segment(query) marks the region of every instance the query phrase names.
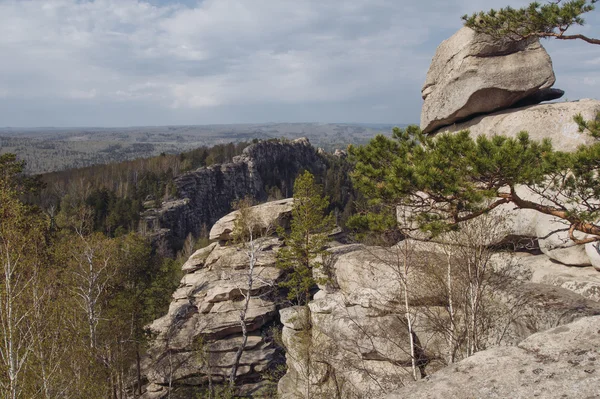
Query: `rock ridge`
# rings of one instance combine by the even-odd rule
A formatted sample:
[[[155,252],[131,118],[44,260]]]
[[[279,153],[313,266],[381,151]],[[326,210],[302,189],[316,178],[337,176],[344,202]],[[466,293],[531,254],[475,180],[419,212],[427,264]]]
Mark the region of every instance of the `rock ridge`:
[[[197,237],[201,234],[203,229],[207,230],[218,220],[231,211],[231,202],[249,196],[259,201],[265,201],[268,196],[268,190],[276,187],[285,198],[291,196],[295,177],[303,170],[308,170],[315,174],[324,170],[325,162],[305,137],[291,141],[268,140],[248,146],[241,155],[235,157],[231,163],[219,164],[201,168],[175,178],[178,198],[164,202],[160,208],[147,211],[142,217],[148,230],[158,232],[169,240],[174,246],[179,248],[189,233]]]

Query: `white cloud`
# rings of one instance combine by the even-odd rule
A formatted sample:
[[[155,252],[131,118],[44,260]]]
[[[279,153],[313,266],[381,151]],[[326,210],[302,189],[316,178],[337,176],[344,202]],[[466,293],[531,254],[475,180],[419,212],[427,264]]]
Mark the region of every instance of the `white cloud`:
[[[460,15],[483,8],[504,6],[496,2],[431,0],[427,2],[388,0],[301,0],[203,0],[191,8],[175,3],[159,6],[136,0],[0,0],[0,87],[4,97],[34,100],[42,104],[57,98],[104,102],[117,101],[123,106],[149,104],[166,112],[263,105],[267,111],[269,104],[300,105],[358,103],[364,99],[366,109],[387,110],[390,119],[396,107],[398,121],[414,121],[420,105],[419,90],[436,45],[460,26]],[[580,80],[597,78],[597,50],[575,46],[575,50],[556,50],[562,56],[573,57],[575,51],[585,68],[577,68]],[[144,114],[136,114],[137,123],[144,124]],[[314,120],[328,120],[327,114],[313,116]],[[511,5],[522,5],[529,1],[514,0]],[[558,62],[558,72],[569,68]],[[563,80],[577,86],[575,78]],[[581,82],[576,90],[586,91]],[[596,26],[590,33],[599,33]]]

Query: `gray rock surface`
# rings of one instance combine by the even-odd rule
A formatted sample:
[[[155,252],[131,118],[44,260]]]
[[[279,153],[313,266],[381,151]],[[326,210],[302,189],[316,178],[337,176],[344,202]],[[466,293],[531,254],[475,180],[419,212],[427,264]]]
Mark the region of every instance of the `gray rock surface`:
[[[149,327],[156,337],[144,362],[143,372],[148,383],[143,399],[164,398],[169,394],[169,383],[173,384],[175,397],[187,397],[179,392],[207,384],[209,376],[217,384],[226,380],[231,370],[235,354],[242,340],[240,317],[244,296],[248,294],[247,279],[248,256],[244,244],[233,244],[222,241],[196,251],[184,265],[185,274],[175,292],[167,314],[153,322]],[[241,390],[247,392],[258,390],[264,383],[262,374],[274,364],[283,362],[282,355],[265,331],[276,322],[278,306],[283,300],[274,289],[283,272],[275,266],[275,252],[283,245],[278,238],[266,236],[257,239],[255,243],[258,248],[249,308],[246,317],[246,327],[249,332],[248,342],[242,356],[238,376]],[[230,215],[224,219],[232,220]]]
[[[478,114],[491,112],[508,108],[519,101],[531,96],[540,90],[549,88],[556,82],[550,58],[537,39],[526,40],[518,42],[496,40],[483,34],[478,34],[469,28],[464,27],[451,37],[440,44],[433,59],[422,90],[423,104],[421,116],[421,128],[427,133]]]
[[[182,267],[182,271],[188,273],[192,273],[204,266],[206,260],[211,253],[217,245],[217,243],[212,243],[205,247],[198,250],[186,261]]]
[[[262,235],[268,231],[273,231],[278,227],[287,227],[290,221],[293,204],[293,198],[289,198],[281,200],[269,202],[253,207],[253,218]],[[235,227],[235,222],[240,215],[240,211],[235,211],[222,218],[214,224],[210,231],[209,240],[227,240],[232,239],[230,235],[233,231]]]
[[[400,313],[378,312],[357,305],[349,306],[344,303],[344,297],[338,293],[326,295],[310,303],[310,319],[313,328],[306,330],[299,330],[284,326],[282,333],[282,339],[286,349],[287,374],[279,381],[278,391],[282,399],[303,399],[309,397],[341,397],[351,399],[380,397],[382,393],[402,385],[402,381],[410,377],[410,351],[404,318]],[[298,312],[295,317],[300,319],[303,315]]]
[[[530,96],[523,99],[512,105],[513,108],[518,108],[538,104],[542,102],[555,100],[560,98],[564,96],[565,92],[563,90],[554,88],[549,88],[545,89],[541,89]]]
[[[529,241],[530,245],[537,246],[545,254],[552,259],[565,265],[584,266],[592,265],[592,260],[600,266],[600,253],[592,249],[590,245],[577,245],[569,236],[569,224],[562,219],[542,213],[532,209],[523,209],[516,207],[512,202],[498,206],[487,214],[494,219],[494,228],[490,227],[486,233],[481,235],[478,239],[481,245],[495,245],[505,243],[513,243],[517,241]],[[544,205],[554,206],[549,200],[542,197],[525,186],[519,186],[515,189],[520,198]],[[452,234],[441,234],[431,240],[440,243],[452,243],[455,239]],[[410,215],[412,208],[397,206],[398,215]],[[574,235],[580,239],[586,239],[588,235],[575,231]],[[406,224],[405,220],[399,219],[399,223]],[[430,239],[423,232],[423,238]],[[577,207],[577,204],[570,204],[569,206]],[[550,196],[549,192],[545,193]]]
[[[404,257],[402,242],[393,248],[369,247],[355,244],[336,246],[329,250],[334,255],[331,267],[337,289],[320,290],[309,304],[310,329],[302,330],[305,308],[287,308],[280,312],[283,327],[282,338],[287,351],[288,372],[279,382],[278,390],[283,398],[305,398],[310,393],[324,397],[334,397],[337,391],[345,398],[379,398],[411,381],[410,339],[408,335],[405,315],[401,269]],[[584,268],[570,268],[551,261],[547,256],[500,254],[493,257],[498,274],[486,295],[493,302],[493,327],[486,333],[485,346],[514,346],[532,334],[585,317],[600,314],[600,302],[594,301],[593,286],[576,288],[572,284],[577,280],[572,278],[564,285],[557,280],[569,270],[574,269],[581,280],[585,280]],[[444,283],[447,258],[440,244],[411,242],[410,267],[408,277],[408,299],[415,318],[413,325],[419,366],[430,375],[446,363],[438,357],[448,351],[448,343],[438,324],[447,316],[447,300],[444,296]],[[548,279],[543,276],[547,262],[561,268]],[[451,257],[452,262],[460,261]]]
[[[284,197],[291,197],[295,177],[301,170],[309,170],[315,173],[323,170],[325,166],[322,158],[304,137],[290,142],[264,141],[247,147],[240,156],[235,157],[232,163],[214,165],[185,174],[175,179],[179,199],[163,203],[161,208],[147,211],[143,215],[147,230],[162,234],[176,246],[184,241],[189,232],[198,237],[204,229],[208,229],[216,222],[232,210],[231,205],[233,201],[249,196],[259,201],[264,201],[268,198],[266,190],[270,187],[278,187]]]
[[[458,363],[453,364],[421,381],[407,386],[387,396],[386,399],[410,399],[518,398],[598,398],[600,394],[600,316],[581,318],[575,322],[532,335],[515,347],[499,347],[480,352]]]
[[[600,271],[600,249],[599,244],[600,243],[596,242],[595,243],[591,243],[585,244],[585,250],[592,265],[596,270]]]
[[[468,129],[473,137],[484,135],[490,137],[494,135],[503,135],[515,138],[520,131],[527,131],[532,139],[536,140],[551,139],[555,149],[563,151],[573,151],[580,145],[593,143],[594,139],[587,134],[578,132],[578,127],[573,118],[576,114],[581,113],[585,120],[592,120],[600,110],[600,101],[591,99],[583,99],[578,101],[541,104],[496,112],[486,115],[478,116],[466,122],[453,124],[439,129],[435,133],[448,132],[455,132]]]
[[[593,301],[600,302],[600,274],[592,266],[584,267],[580,267],[568,266],[555,261],[544,254],[538,255],[533,255],[526,253],[502,253],[493,255],[492,263],[494,268],[508,270],[523,281],[528,281],[532,283],[549,285],[563,288]]]

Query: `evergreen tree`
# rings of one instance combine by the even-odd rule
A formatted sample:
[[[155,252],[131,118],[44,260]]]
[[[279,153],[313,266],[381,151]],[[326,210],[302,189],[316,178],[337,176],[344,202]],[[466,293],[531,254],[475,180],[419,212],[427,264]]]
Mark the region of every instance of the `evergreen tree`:
[[[288,289],[288,298],[298,304],[306,304],[310,299],[310,292],[316,284],[313,270],[322,266],[322,258],[326,254],[325,247],[328,240],[328,235],[334,227],[333,218],[325,213],[329,204],[328,199],[321,196],[322,189],[315,182],[314,177],[310,172],[306,171],[297,178],[294,185],[294,203],[292,213],[291,228],[289,233],[279,232],[284,238],[286,246],[277,253],[277,265],[286,272],[286,279],[279,285]]]
[[[393,229],[396,224],[396,208],[404,210],[405,227],[407,231],[419,229],[435,234],[456,228],[459,223],[479,216],[502,204],[511,203],[520,208],[531,209],[562,219],[570,225],[570,238],[579,244],[600,240],[600,227],[595,223],[600,215],[600,183],[597,178],[600,167],[600,142],[578,148],[574,153],[566,153],[553,150],[550,140],[539,142],[531,140],[526,132],[521,132],[516,139],[499,136],[471,138],[468,130],[452,134],[441,134],[434,137],[425,136],[418,127],[412,126],[405,129],[394,128],[393,138],[378,136],[365,146],[349,148],[356,168],[353,173],[354,184],[369,200],[371,211],[353,217],[352,226],[377,230]],[[523,198],[517,191],[517,186],[525,186],[539,197],[539,202]],[[586,239],[577,239],[576,230],[593,236]],[[586,124],[593,128],[591,121]]]
[[[475,13],[470,16],[466,15],[462,17],[466,26],[478,32],[487,34],[497,38],[508,38],[512,40],[520,40],[532,37],[549,38],[554,38],[562,40],[569,40],[580,39],[592,44],[600,44],[600,40],[579,34],[570,35],[566,34],[567,30],[575,25],[584,25],[585,22],[582,15],[593,10],[597,0],[579,0],[563,1],[559,0],[542,5],[538,2],[534,2],[527,6],[519,9],[508,7],[497,10]]]

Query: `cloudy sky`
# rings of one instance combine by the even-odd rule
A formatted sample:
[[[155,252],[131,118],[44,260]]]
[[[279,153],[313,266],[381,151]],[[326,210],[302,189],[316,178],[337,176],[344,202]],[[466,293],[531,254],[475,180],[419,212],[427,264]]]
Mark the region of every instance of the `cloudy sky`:
[[[0,126],[112,126],[276,122],[339,122],[418,123],[421,103],[420,89],[436,46],[461,26],[460,15],[483,9],[525,5],[528,1],[504,0],[145,0],[0,0]],[[581,42],[547,41],[543,42],[553,58],[557,79],[556,87],[566,90],[567,99],[600,98],[600,47]],[[591,36],[600,37],[600,9],[587,16],[587,26],[579,30]]]

